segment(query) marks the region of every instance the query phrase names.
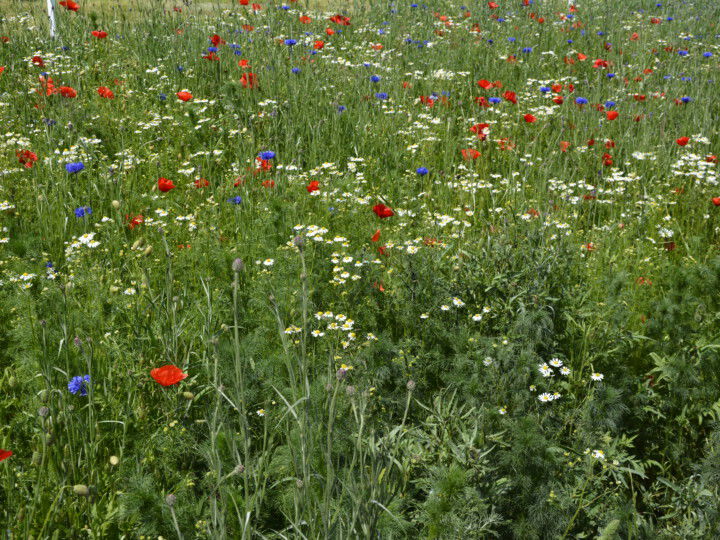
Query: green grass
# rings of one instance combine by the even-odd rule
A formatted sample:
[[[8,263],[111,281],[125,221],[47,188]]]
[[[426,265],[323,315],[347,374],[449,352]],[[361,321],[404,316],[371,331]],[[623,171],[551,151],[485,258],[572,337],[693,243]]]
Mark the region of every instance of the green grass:
[[[259,14],[228,1],[228,12],[205,7],[167,13],[144,2],[132,11],[84,4],[79,13],[60,12],[58,42],[48,42],[46,21],[20,16],[29,3],[2,4],[0,57],[0,332],[0,450],[0,504],[2,538],[716,538],[719,525],[720,363],[720,235],[717,166],[719,135],[717,5],[701,2],[655,7],[655,0],[581,5],[569,20],[566,2],[505,3],[495,11],[483,4],[440,1],[413,8],[410,3],[354,2],[349,26],[333,21],[293,3],[289,12],[265,1]],[[163,387],[155,370],[170,365],[188,376]],[[203,58],[216,34],[219,60]]]

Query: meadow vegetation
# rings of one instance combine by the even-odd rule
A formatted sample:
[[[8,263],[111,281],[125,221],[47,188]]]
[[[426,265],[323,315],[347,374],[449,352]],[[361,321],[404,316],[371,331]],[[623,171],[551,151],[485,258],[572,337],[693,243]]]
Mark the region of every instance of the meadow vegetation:
[[[135,3],[64,2],[58,9],[58,39],[52,42],[37,3],[3,1],[0,16],[0,532],[1,538],[518,538],[717,538],[720,533],[720,191],[718,183],[720,6],[708,1],[561,2],[536,0],[351,2],[339,8],[299,2]]]

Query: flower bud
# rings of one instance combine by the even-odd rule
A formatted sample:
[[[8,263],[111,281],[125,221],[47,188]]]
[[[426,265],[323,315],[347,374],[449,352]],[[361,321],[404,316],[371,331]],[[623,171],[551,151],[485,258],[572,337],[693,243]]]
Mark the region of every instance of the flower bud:
[[[113,200],[112,203],[111,202],[113,208],[118,209],[119,209],[121,205],[120,201],[116,200]]]
[[[152,245],[148,245],[145,249],[144,251],[144,255],[149,256],[153,251],[153,247]]]
[[[120,460],[118,457],[113,455],[114,456],[110,456],[109,461],[111,465],[116,466],[119,464]]]
[[[76,485],[74,485],[73,490],[76,495],[80,496],[87,497],[90,495],[90,491],[88,487],[88,486],[80,484]]]
[[[183,397],[188,400],[192,400],[194,398],[194,394],[192,392],[186,391],[182,393]]]
[[[168,494],[165,499],[166,504],[171,507],[174,506],[174,505],[176,501],[176,496],[173,494]]]
[[[237,258],[233,261],[232,265],[232,269],[234,273],[241,273],[244,269],[244,263],[242,259],[241,258]]]
[[[412,392],[415,389],[416,385],[415,381],[411,380],[410,379],[407,383],[406,388],[407,386],[408,391]]]
[[[336,373],[336,377],[338,381],[341,381],[345,379],[347,375],[347,370],[343,368],[339,368]]]

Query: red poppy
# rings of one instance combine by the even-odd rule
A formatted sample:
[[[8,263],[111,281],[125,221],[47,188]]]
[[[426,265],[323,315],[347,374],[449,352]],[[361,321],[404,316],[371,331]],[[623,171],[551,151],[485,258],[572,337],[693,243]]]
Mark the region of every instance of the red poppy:
[[[709,163],[717,163],[718,161],[718,157],[715,155],[708,155],[707,157],[706,155],[705,161]]]
[[[306,16],[300,16],[299,19],[300,22],[304,24],[309,24],[312,20],[310,17]]]
[[[315,191],[319,191],[320,187],[319,181],[315,180],[312,180],[306,187],[306,188],[309,194]]]
[[[558,95],[558,96],[553,97],[553,100],[556,104],[561,105],[564,103],[564,99],[562,96]]]
[[[577,57],[579,61],[583,61],[587,59],[587,55],[586,55],[582,53],[578,53],[577,56]]]
[[[249,72],[243,74],[240,79],[241,85],[242,83],[243,88],[249,88],[251,89],[257,87],[258,83],[257,81],[257,77],[253,72]]]
[[[606,114],[607,119],[611,121],[617,119],[619,115],[620,114],[616,111],[607,111]]]
[[[491,9],[495,9],[499,7],[499,6],[500,5],[493,1],[489,1],[488,3],[488,7]]]
[[[238,65],[243,68],[245,68],[250,67],[249,62],[247,59],[242,59],[238,61]]]
[[[526,123],[534,123],[537,119],[534,115],[530,114],[525,114],[523,118]]]
[[[378,242],[380,238],[381,232],[381,230],[379,229],[372,235],[371,240],[371,242]]]
[[[150,373],[152,378],[162,386],[170,386],[176,384],[185,379],[188,375],[179,368],[173,365],[166,365],[158,368],[152,369]]]
[[[715,197],[711,199],[714,206],[720,206],[720,197]]]
[[[493,83],[484,79],[482,79],[477,82],[478,86],[479,86],[485,90],[488,90],[493,88]]]
[[[18,158],[19,163],[23,165],[27,168],[32,168],[34,164],[38,159],[37,155],[33,152],[28,150],[23,150],[21,151],[16,151],[16,155]]]
[[[690,140],[690,138],[685,136],[676,139],[676,143],[680,146],[686,146]]]
[[[63,97],[70,98],[74,98],[77,96],[77,92],[71,87],[63,86],[59,88],[59,92]]]
[[[13,452],[8,450],[0,449],[0,462],[5,460],[6,459],[7,459],[13,455]]]
[[[144,216],[140,215],[137,215],[131,218],[130,215],[125,214],[125,220],[128,224],[128,229],[132,230],[137,226],[142,225],[144,222]]]
[[[213,52],[208,53],[210,54],[204,55],[203,54],[202,58],[211,61],[218,61],[221,59]]]
[[[99,39],[103,39],[107,37],[107,32],[103,31],[99,31],[95,30],[97,31],[92,31],[91,34],[95,37]]]
[[[646,95],[636,94],[633,96],[636,101],[641,102],[645,100],[646,99]]]
[[[196,179],[194,182],[195,187],[198,188],[208,187],[209,186],[209,182],[207,179],[201,178],[200,179]]]
[[[265,180],[262,182],[262,186],[265,188],[273,188],[275,187],[275,183],[274,180],[273,180],[267,179],[269,180]]]
[[[254,26],[248,25],[246,24],[241,26],[244,31],[251,32],[254,30]]]
[[[178,98],[179,99],[184,102],[186,102],[192,99],[194,97],[193,96],[190,92],[186,91],[181,91],[176,94]]]
[[[97,91],[100,96],[107,99],[114,99],[114,93],[107,87],[101,86],[103,87],[99,87]]]
[[[335,34],[335,31],[331,28],[326,28],[325,33],[327,34],[325,35],[331,36]]]
[[[218,45],[222,45],[226,44],[225,40],[222,39],[219,35],[215,34],[209,38],[213,46],[217,47]]]
[[[560,148],[562,152],[568,152],[566,151],[570,148],[571,144],[569,141],[561,141],[560,144]]]
[[[605,166],[609,166],[613,165],[613,160],[612,156],[608,153],[604,153],[602,158],[603,160],[603,165]]]
[[[314,40],[313,48],[316,50],[320,50],[324,48],[325,44],[325,42],[321,40],[316,40],[315,42]]]
[[[4,72],[6,68],[4,66],[0,66],[0,75]]]
[[[464,159],[470,161],[470,160],[474,160],[480,157],[481,153],[478,151],[474,149],[464,149],[460,151],[463,158]]]
[[[68,10],[75,12],[77,12],[80,6],[75,2],[72,0],[64,0],[59,2],[60,5],[64,7]]]
[[[171,180],[162,177],[158,179],[158,189],[162,192],[167,192],[175,188],[176,187]]]
[[[489,131],[489,124],[485,123],[479,123],[474,125],[470,129],[470,131],[476,134],[481,140],[485,140]]]
[[[380,218],[385,218],[393,216],[394,214],[393,210],[384,204],[380,203],[373,207],[373,212]]]
[[[39,67],[45,67],[45,64],[43,60],[40,56],[35,55],[31,58],[31,62]]]
[[[517,100],[516,93],[508,90],[503,93],[502,97],[506,100],[514,104],[517,104]]]
[[[249,5],[249,0],[239,0],[239,4],[245,6]]]
[[[348,17],[343,16],[339,14],[337,14],[329,18],[330,21],[340,25],[349,26],[350,24],[350,18]]]

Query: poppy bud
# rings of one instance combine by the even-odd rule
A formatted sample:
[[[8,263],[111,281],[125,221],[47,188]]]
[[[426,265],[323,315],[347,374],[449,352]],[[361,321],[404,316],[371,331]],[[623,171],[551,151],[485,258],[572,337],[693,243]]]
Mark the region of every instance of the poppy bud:
[[[233,261],[232,265],[232,269],[234,273],[241,273],[244,269],[244,263],[242,259],[241,258],[237,258]]]
[[[119,209],[121,204],[120,201],[116,200],[113,200],[111,204],[115,209]]]
[[[110,456],[109,461],[111,465],[116,466],[118,465],[120,461],[118,457],[113,455],[114,456]]]
[[[185,399],[190,400],[194,399],[194,395],[192,392],[186,391],[182,393],[182,394]]]
[[[145,249],[144,251],[144,255],[149,256],[153,251],[153,247],[152,245],[148,245]]]
[[[165,499],[166,504],[171,507],[174,506],[174,505],[176,501],[176,496],[173,494],[168,494]]]
[[[73,490],[76,495],[80,496],[87,497],[90,495],[90,491],[88,487],[89,486],[78,484],[73,487]]]

